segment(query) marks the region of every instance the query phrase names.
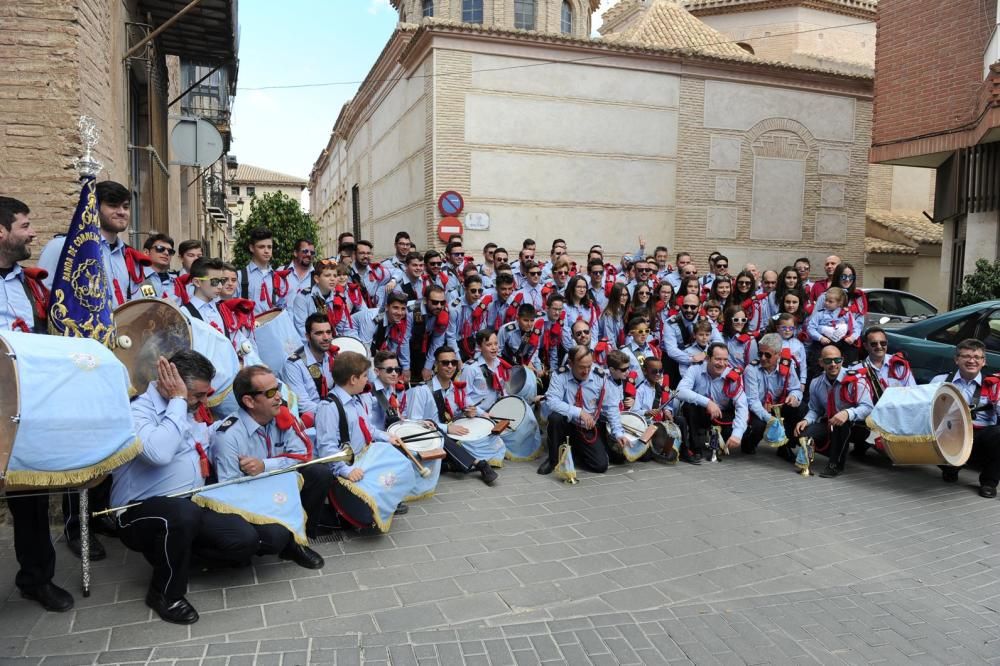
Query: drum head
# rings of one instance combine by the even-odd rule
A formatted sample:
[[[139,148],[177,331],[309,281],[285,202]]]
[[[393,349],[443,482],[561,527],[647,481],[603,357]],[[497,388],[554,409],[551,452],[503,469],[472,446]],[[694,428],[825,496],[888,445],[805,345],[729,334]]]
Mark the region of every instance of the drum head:
[[[510,377],[504,388],[505,392],[509,395],[518,395],[524,387],[528,377],[526,369],[523,365],[517,365],[511,370]]]
[[[13,356],[14,351],[3,337],[0,337],[0,386],[4,387],[0,392],[0,475],[6,472],[14,441],[17,433],[18,425],[13,418],[19,414],[20,410],[19,400],[20,390],[17,369],[16,360]]]
[[[510,429],[517,430],[525,418],[528,409],[524,400],[518,397],[512,396],[507,396],[497,401],[490,410],[490,415],[496,419],[510,420]]]
[[[939,452],[947,464],[958,467],[965,464],[972,453],[973,430],[971,416],[964,396],[952,383],[942,383],[935,393],[931,410],[931,426]]]
[[[130,381],[130,395],[137,395],[145,392],[150,381],[155,380],[157,373],[157,361],[160,356],[169,357],[179,350],[192,349],[191,325],[178,307],[164,299],[139,299],[125,303],[112,312],[118,343],[112,351],[128,370]],[[132,345],[127,349],[120,344],[124,336],[130,339]]]
[[[331,346],[337,347],[339,351],[348,351],[357,353],[369,358],[371,357],[369,350],[361,340],[348,336],[334,338],[331,342]]]
[[[255,324],[258,328],[263,325],[268,323],[280,315],[285,311],[278,309],[272,309],[254,317]]]
[[[494,428],[494,424],[491,420],[481,417],[474,417],[470,418],[460,418],[452,422],[469,430],[468,434],[464,435],[449,435],[457,441],[470,442],[478,441],[489,436]]]
[[[647,430],[647,424],[643,416],[634,412],[623,412],[621,415],[621,422],[627,436],[632,437],[639,437]]]
[[[445,442],[443,436],[435,429],[429,428],[420,421],[397,421],[386,429],[388,433],[402,438],[411,437],[420,437],[419,441],[403,442],[407,449],[415,454],[441,448]]]

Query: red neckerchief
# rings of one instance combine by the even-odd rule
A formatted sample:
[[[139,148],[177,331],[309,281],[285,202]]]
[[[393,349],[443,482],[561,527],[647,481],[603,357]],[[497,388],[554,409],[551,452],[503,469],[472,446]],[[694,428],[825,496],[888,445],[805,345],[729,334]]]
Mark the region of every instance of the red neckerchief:
[[[386,339],[394,342],[400,349],[406,342],[406,336],[408,329],[408,324],[407,317],[404,315],[400,322],[393,324]],[[386,348],[384,344],[382,348]]]
[[[199,442],[195,441],[195,447],[199,460],[200,475],[204,478],[208,478],[211,473],[211,464],[204,446]],[[200,403],[196,409],[194,415],[194,421],[210,426],[214,421],[213,416],[205,404]]]
[[[152,264],[152,260],[148,255],[137,250],[125,244],[122,253],[126,267],[127,273],[131,282],[137,285],[142,283],[145,279],[144,272],[144,267],[148,267]]]
[[[610,350],[610,345],[607,339],[602,338],[595,346],[593,352],[594,358],[594,362],[599,365],[606,366],[607,362],[606,358],[607,354]]]
[[[750,356],[751,351],[750,342],[752,340],[752,336],[747,333],[740,333],[735,336],[736,341],[744,346],[744,365],[749,365],[751,361]]]
[[[859,383],[857,373],[852,372],[848,372],[841,381],[841,388],[840,395],[842,402],[857,407],[860,397],[861,384]]]
[[[620,410],[625,411],[624,399],[631,398],[634,400],[636,396],[637,386],[637,381],[638,373],[635,371],[629,371],[626,376],[622,384],[623,398],[622,402],[620,404]]]
[[[272,285],[274,294],[278,298],[282,298],[287,295],[289,288],[287,278],[292,271],[291,269],[281,269],[272,271]]]
[[[888,370],[888,374],[891,379],[899,381],[903,381],[911,371],[910,366],[903,352],[897,352],[886,361],[889,365]]]
[[[783,379],[783,383],[781,392],[777,398],[777,403],[783,403],[787,396],[788,392],[788,386],[791,374],[792,359],[791,350],[787,348],[783,348],[780,353],[777,368],[778,373]],[[767,410],[775,403],[775,399],[768,390],[765,396],[764,406]]]
[[[43,281],[49,274],[43,269],[35,267],[27,267],[21,266],[21,270],[24,277],[24,283],[28,288],[32,295],[34,314],[37,319],[43,323],[47,321],[47,311],[49,299],[49,291],[45,286]],[[26,329],[24,332],[31,332],[31,328],[22,319],[18,318],[12,325],[12,329],[20,321]]]
[[[256,325],[254,313],[255,303],[249,299],[231,298],[218,303],[217,309],[224,322],[224,326],[229,333],[234,333],[239,330],[253,331]]]
[[[530,349],[528,355],[527,353],[528,359],[523,359],[520,361],[526,365],[533,351],[540,348],[541,339],[544,332],[544,325],[545,323],[543,318],[538,318],[535,321],[529,334],[528,343]]]
[[[446,333],[450,320],[450,314],[448,309],[445,308],[436,316],[433,327],[433,335],[439,337]],[[430,336],[425,334],[422,346],[422,352],[426,354],[429,347]]]
[[[386,275],[385,268],[379,263],[377,264],[369,264],[368,279],[379,284],[385,279]]]
[[[595,412],[590,413],[596,423],[600,415],[602,405],[606,390],[606,382],[602,382],[602,386],[595,405]],[[580,434],[585,443],[589,445],[595,444],[597,440],[597,432],[596,427],[592,431],[587,431],[578,428]],[[580,382],[575,399],[575,406],[581,409],[581,412],[586,412],[586,407],[583,394],[583,382]]]
[[[497,370],[493,374],[493,390],[502,395],[503,395],[505,383],[509,381],[510,376],[511,364],[503,359],[498,357],[497,362]],[[488,366],[484,360],[484,364],[488,369]]]
[[[543,339],[543,349],[547,357],[552,350],[557,348],[561,343],[562,335],[561,331],[562,327],[562,323],[565,317],[565,312],[560,317],[560,321],[550,323],[548,334]]]
[[[492,295],[487,295],[482,297],[472,311],[471,323],[473,330],[477,331],[482,328],[485,313],[493,300]]]
[[[186,273],[178,276],[173,282],[174,292],[175,296],[181,304],[185,304],[189,302],[190,298],[188,291],[189,284],[193,281],[193,277],[190,273]]]
[[[725,396],[731,399],[736,399],[742,390],[742,374],[738,368],[730,368],[728,373],[726,373],[723,385],[723,392]]]
[[[610,298],[613,287],[616,281],[615,276],[611,270],[607,267],[605,267],[604,290],[606,298]]]
[[[449,422],[453,420],[457,411],[459,413],[464,412],[466,404],[466,382],[456,380],[451,382],[453,396],[455,401],[455,409],[453,410],[445,392],[443,392],[445,412]]]
[[[516,319],[519,307],[523,302],[524,293],[520,292],[515,293],[511,302],[506,308],[506,311],[503,323],[507,323],[512,320]]]
[[[665,372],[661,381],[660,390],[660,398],[659,407],[662,411],[670,401],[671,397],[670,382],[669,377]]]

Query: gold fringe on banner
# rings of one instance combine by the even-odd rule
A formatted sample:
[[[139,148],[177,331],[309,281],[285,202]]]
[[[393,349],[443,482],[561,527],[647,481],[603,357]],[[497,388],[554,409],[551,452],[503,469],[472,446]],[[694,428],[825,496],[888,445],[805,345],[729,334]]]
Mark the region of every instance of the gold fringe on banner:
[[[289,530],[298,545],[308,546],[308,540],[305,535],[298,533],[296,529],[284,522],[274,518],[250,512],[202,495],[197,494],[191,497],[192,501],[199,506],[219,513],[237,515],[243,518],[249,523],[259,525],[277,524]],[[299,492],[303,488],[304,481],[301,474],[296,473]],[[308,518],[303,508],[304,525]]]
[[[362,501],[372,512],[373,518],[378,529],[383,533],[388,533],[395,513],[391,513],[388,519],[384,521],[381,517],[376,503],[374,499],[362,490],[354,483],[342,477],[338,477],[337,481],[341,483],[348,491]]]
[[[138,436],[130,445],[111,456],[93,465],[73,470],[55,471],[21,470],[8,470],[5,477],[5,489],[9,491],[23,489],[27,489],[80,486],[132,460],[141,453],[143,446]]]

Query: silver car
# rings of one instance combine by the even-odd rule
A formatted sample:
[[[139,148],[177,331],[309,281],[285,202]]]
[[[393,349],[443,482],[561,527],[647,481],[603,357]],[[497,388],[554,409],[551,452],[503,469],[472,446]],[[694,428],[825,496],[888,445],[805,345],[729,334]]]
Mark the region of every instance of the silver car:
[[[937,308],[923,299],[911,293],[897,290],[877,288],[864,290],[868,303],[868,312],[865,323],[865,328],[876,325],[885,328],[895,328],[935,316],[938,312]]]

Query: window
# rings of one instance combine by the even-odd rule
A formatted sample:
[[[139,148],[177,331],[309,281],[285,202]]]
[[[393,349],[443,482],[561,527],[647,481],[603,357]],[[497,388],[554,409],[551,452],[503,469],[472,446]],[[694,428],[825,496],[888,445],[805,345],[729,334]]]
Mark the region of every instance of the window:
[[[246,189],[246,193],[248,197],[254,197],[255,195],[255,186],[247,186]]]
[[[422,13],[423,17],[434,17],[434,0],[423,0],[422,7]]]
[[[352,206],[352,226],[354,235],[356,239],[361,239],[361,220],[360,197],[360,189],[358,184],[353,185],[351,190]]]
[[[883,291],[874,291],[866,293],[869,313],[883,315],[901,315],[902,313],[895,294]]]
[[[483,24],[483,0],[463,0],[462,5],[462,21],[466,23],[470,23]]]
[[[564,34],[571,34],[573,26],[573,10],[569,0],[563,0],[561,10],[561,32]]]
[[[985,345],[988,352],[1000,352],[1000,311],[994,310],[980,328],[980,333],[979,338]]]
[[[903,291],[906,291],[908,286],[908,278],[904,277],[885,277],[883,280],[883,287],[887,289],[891,289]]]
[[[906,294],[900,294],[899,298],[901,305],[902,314],[909,317],[926,317],[936,315],[938,311],[932,305],[916,297]]]
[[[954,345],[962,340],[973,336],[976,330],[976,325],[980,319],[980,313],[975,313],[944,327],[937,330],[928,335],[928,340]]]
[[[514,6],[515,16],[515,28],[526,30],[535,30],[535,0],[515,0]]]
[[[231,195],[236,196],[240,196],[240,187],[236,185],[232,185],[234,186],[231,186]]]

